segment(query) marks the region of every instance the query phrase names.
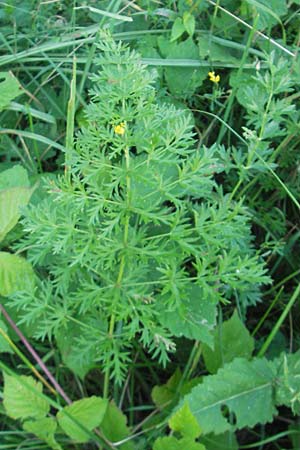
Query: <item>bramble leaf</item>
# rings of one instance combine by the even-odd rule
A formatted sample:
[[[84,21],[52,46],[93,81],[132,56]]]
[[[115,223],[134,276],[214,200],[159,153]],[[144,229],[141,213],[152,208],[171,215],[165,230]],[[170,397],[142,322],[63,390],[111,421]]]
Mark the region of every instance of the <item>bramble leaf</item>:
[[[76,421],[89,431],[91,431],[96,427],[100,425],[105,415],[108,404],[107,400],[93,395],[92,397],[79,400],[63,408],[63,410],[59,411],[57,415],[57,419],[59,424],[66,434],[78,442],[82,443],[86,442],[90,439],[90,435],[86,432],[78,425],[74,422]],[[75,421],[72,420],[69,415],[73,417]],[[68,412],[67,416],[64,412]]]
[[[57,428],[57,422],[52,418],[43,418],[38,420],[32,421],[28,421],[24,422],[23,426],[24,430],[35,435],[40,439],[45,442],[54,450],[62,450],[62,448],[58,442],[55,439],[54,435]]]
[[[49,411],[50,407],[47,401],[38,394],[41,394],[43,389],[42,384],[30,376],[16,376],[18,375],[11,376],[4,373],[4,398],[3,403],[6,411],[9,416],[15,419],[37,418],[36,419],[44,418]]]

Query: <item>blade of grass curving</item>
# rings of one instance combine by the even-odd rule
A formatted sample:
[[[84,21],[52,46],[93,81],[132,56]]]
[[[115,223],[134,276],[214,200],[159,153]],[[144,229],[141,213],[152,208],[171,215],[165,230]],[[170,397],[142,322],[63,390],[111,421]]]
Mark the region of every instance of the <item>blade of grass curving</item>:
[[[37,370],[34,366],[19,349],[10,338],[4,330],[3,330],[0,325],[0,333],[2,336],[10,346],[12,349],[19,357],[24,363],[45,386],[49,389],[52,394],[57,395],[57,392],[53,388],[47,381]]]
[[[117,20],[127,22],[131,22],[134,20],[130,17],[121,15],[104,10],[99,9],[91,6],[80,6],[75,8],[76,9],[87,9],[94,13],[107,17]]]
[[[259,330],[274,307],[278,301],[283,291],[284,287],[282,285],[280,289],[280,290],[272,301],[267,310],[261,318],[257,325],[251,334],[251,336],[253,336],[254,337]]]
[[[69,173],[71,153],[73,149],[74,141],[74,131],[75,111],[76,89],[76,58],[74,55],[73,62],[73,74],[70,87],[70,97],[68,102],[67,117],[66,143],[65,160],[65,173]]]
[[[56,124],[56,119],[50,114],[42,112],[27,105],[23,105],[16,102],[12,101],[8,107],[5,109],[13,111],[20,112],[21,112],[25,114],[30,114],[32,118],[33,117],[35,118],[51,124]]]
[[[279,16],[270,8],[263,4],[258,2],[255,0],[248,0],[248,2],[254,6],[254,7],[263,11],[270,15],[280,24],[282,32],[282,39],[285,44],[286,44],[286,34],[285,29],[281,20]]]
[[[30,139],[39,141],[49,146],[57,149],[63,151],[65,151],[65,147],[58,143],[50,139],[38,134],[25,131],[12,129],[0,128],[0,134],[11,134]]]
[[[295,54],[274,40],[263,33],[257,30],[254,32],[265,40],[269,41],[273,45],[279,48],[290,56],[295,57]],[[246,27],[252,30],[254,28],[253,27],[239,17],[232,13],[216,3],[216,2],[212,0],[208,0],[210,4],[216,6],[226,14],[232,17],[236,20],[241,23]]]

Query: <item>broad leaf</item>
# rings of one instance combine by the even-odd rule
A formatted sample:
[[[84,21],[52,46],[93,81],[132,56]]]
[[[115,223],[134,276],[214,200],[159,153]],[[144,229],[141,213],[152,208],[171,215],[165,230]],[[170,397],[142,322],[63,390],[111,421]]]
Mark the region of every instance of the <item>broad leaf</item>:
[[[87,442],[90,438],[90,436],[84,429],[91,431],[100,425],[106,412],[108,401],[99,397],[93,396],[92,397],[83,399],[76,401],[59,411],[57,415],[57,419],[61,427],[67,435],[78,442],[82,443]],[[72,416],[75,420],[73,420],[68,416]],[[75,423],[78,422],[82,427]]]
[[[201,86],[204,80],[207,76],[207,69],[205,68],[185,67],[183,63],[181,67],[169,67],[165,68],[165,76],[168,87],[171,93],[175,95],[192,95],[195,90],[200,86]],[[175,42],[170,44],[165,42],[164,38],[162,37],[158,41],[161,52],[169,59],[182,59],[183,54],[185,59],[190,59],[199,60],[198,48],[191,37],[184,41],[179,43]]]
[[[0,72],[0,111],[9,105],[10,102],[17,97],[22,93],[21,86],[17,79],[13,74],[12,72]]]
[[[182,448],[181,444],[179,440],[172,436],[168,437],[166,437],[158,438],[155,442],[153,448],[153,450],[182,450]]]
[[[199,36],[198,42],[200,59],[208,58],[211,62],[218,61],[228,63],[238,63],[240,60],[233,55],[232,51],[225,47],[214,42],[212,42],[208,35]]]
[[[276,404],[280,405],[284,405],[292,408],[293,412],[298,415],[300,412],[300,366],[299,362],[300,352],[298,351],[297,353],[288,355],[284,353],[278,358],[274,361],[278,368],[278,373],[276,379]]]
[[[101,430],[103,434],[106,438],[112,442],[117,442],[124,439],[130,435],[130,431],[127,425],[127,419],[125,415],[117,407],[114,402],[109,402],[105,415],[101,424]],[[118,447],[122,450],[133,450],[133,446],[132,442],[128,442]]]
[[[39,419],[45,417],[49,411],[49,404],[45,399],[41,397],[43,387],[41,383],[37,381],[31,376],[16,376],[18,375],[11,376],[4,373],[4,398],[3,402],[7,415],[15,419],[21,419],[34,418]]]
[[[156,386],[152,389],[151,396],[153,401],[158,408],[162,409],[171,404],[171,402],[175,399],[177,388],[182,377],[182,374],[178,368],[175,372],[164,385]]]
[[[185,29],[189,35],[189,36],[193,36],[195,29],[195,17],[187,11],[185,11],[183,17],[183,22]]]
[[[63,362],[73,372],[82,379],[84,379],[85,375],[94,367],[95,363],[94,363],[96,356],[92,350],[89,353],[85,359],[80,359],[79,357],[80,349],[78,345],[76,340],[82,331],[80,323],[75,323],[70,321],[64,328],[57,331],[55,335],[59,351],[60,350]],[[79,321],[83,319],[86,324],[86,319],[80,316],[75,318]]]
[[[34,189],[26,187],[13,187],[8,189],[0,191],[0,241],[2,241],[6,235],[17,223],[20,217],[20,207],[27,205],[32,194]]]
[[[218,434],[220,435],[209,434],[205,436],[201,436],[200,440],[204,445],[206,450],[239,450],[239,446],[235,435],[234,432],[225,432],[227,433]]]
[[[198,443],[197,443],[193,440],[189,438],[184,438],[179,440],[172,436],[168,437],[158,438],[156,442],[154,444],[153,450],[205,450],[205,448],[202,444]]]
[[[255,12],[254,14],[258,16],[258,20],[256,25],[260,31],[264,29],[269,28],[281,22],[280,17],[286,14],[288,10],[287,4],[286,0],[246,0],[246,4],[247,3],[252,6]]]
[[[199,437],[201,433],[201,429],[196,419],[191,412],[188,403],[184,403],[184,405],[178,410],[174,414],[169,421],[169,426],[173,431],[178,432],[184,437],[189,438],[193,440]]]
[[[273,388],[273,382],[276,375],[273,365],[264,359],[257,359],[250,362],[244,359],[238,358],[218,371],[216,375],[209,376],[204,379],[203,383],[193,389],[190,394],[184,397],[184,401],[188,402],[192,413],[197,419],[204,434],[212,432],[216,434],[222,433],[228,430],[239,429],[247,426],[252,427],[259,423],[263,424],[272,420],[273,416],[277,411],[274,405]],[[235,416],[235,425],[229,421]],[[228,412],[228,419],[225,417]]]
[[[26,421],[23,425],[24,430],[37,436],[40,440],[44,441],[54,450],[63,450],[59,443],[55,439],[54,435],[56,431],[57,427],[57,422],[52,418],[44,418],[39,420],[31,421]]]
[[[182,302],[184,306],[183,311],[176,310],[171,312],[165,311],[160,311],[160,319],[163,325],[169,328],[169,329],[174,335],[179,337],[184,336],[190,339],[195,339],[205,343],[210,346],[213,346],[213,337],[211,333],[216,323],[216,304],[211,301],[203,301],[202,291],[200,287],[192,285],[187,295],[188,299],[185,303],[182,298]]]
[[[171,33],[171,37],[170,42],[173,42],[177,40],[186,30],[185,26],[183,23],[182,18],[178,17],[173,24]]]
[[[230,319],[224,323],[213,332],[214,340],[214,351],[206,345],[203,346],[203,354],[206,367],[210,373],[216,373],[218,369],[226,363],[230,362],[237,357],[243,357],[248,359],[251,357],[254,347],[254,340],[243,323],[239,318],[237,311],[235,311]]]
[[[15,292],[19,290],[32,290],[34,286],[34,272],[30,263],[23,258],[17,255],[12,254],[5,252],[0,252],[0,295],[4,296],[8,296]]]
[[[21,165],[16,165],[11,168],[8,169],[1,172],[0,173],[0,191],[2,190],[6,190],[13,187],[30,187],[30,184],[27,172]]]

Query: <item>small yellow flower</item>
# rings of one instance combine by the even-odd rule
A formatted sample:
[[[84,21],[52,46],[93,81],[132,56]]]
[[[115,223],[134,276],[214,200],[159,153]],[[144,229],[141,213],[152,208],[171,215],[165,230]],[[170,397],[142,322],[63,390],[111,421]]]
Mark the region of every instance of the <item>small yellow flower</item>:
[[[114,127],[114,131],[115,133],[120,135],[124,135],[126,129],[126,125],[125,122],[121,122],[121,123],[115,126]]]
[[[220,75],[215,75],[215,72],[213,71],[211,72],[209,72],[208,75],[210,79],[210,81],[217,84],[218,82],[219,84],[220,79]]]

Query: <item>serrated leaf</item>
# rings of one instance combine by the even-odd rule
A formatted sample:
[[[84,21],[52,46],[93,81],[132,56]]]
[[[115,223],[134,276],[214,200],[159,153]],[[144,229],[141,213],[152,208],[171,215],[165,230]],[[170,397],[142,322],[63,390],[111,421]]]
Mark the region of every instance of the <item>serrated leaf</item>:
[[[203,354],[206,367],[210,373],[216,373],[220,367],[227,363],[231,362],[234,358],[239,357],[250,358],[254,349],[254,341],[249,332],[240,319],[236,310],[235,310],[231,318],[225,322],[213,332],[214,340],[214,349],[212,349],[206,345],[203,346]]]
[[[101,430],[103,434],[106,438],[112,442],[116,442],[126,438],[130,435],[130,431],[127,425],[127,419],[120,409],[119,409],[112,400],[108,405],[104,418],[101,424]],[[133,450],[133,445],[130,441],[118,447],[122,450]]]
[[[92,397],[83,399],[76,401],[59,411],[57,415],[57,419],[61,427],[68,436],[80,443],[88,442],[91,436],[78,425],[74,422],[77,421],[85,428],[90,431],[100,425],[106,412],[108,401],[100,397],[92,396]],[[69,415],[73,417],[75,421],[72,420]],[[64,414],[66,411],[68,415]]]
[[[21,86],[17,79],[13,74],[12,72],[0,72],[0,111],[7,107],[11,101],[17,97],[22,93]]]
[[[183,24],[185,28],[185,29],[189,35],[189,36],[193,36],[195,29],[195,17],[187,11],[185,11],[183,17]]]
[[[2,334],[0,334],[0,352],[3,352],[14,353],[14,352],[11,347]],[[6,334],[7,332],[7,327],[5,324],[1,319],[0,321],[0,329],[2,329]]]
[[[29,201],[34,189],[26,187],[13,187],[6,190],[0,191],[0,243],[6,235],[17,223],[20,217],[20,207],[27,205]]]
[[[44,441],[54,450],[62,450],[62,448],[56,440],[54,435],[56,431],[57,425],[56,421],[52,418],[45,418],[33,421],[28,421],[24,422],[23,427],[24,430],[37,436],[40,440]]]
[[[185,27],[183,23],[182,18],[178,17],[173,24],[171,33],[171,37],[170,42],[173,42],[177,40],[185,31]]]
[[[19,290],[23,290],[28,289],[32,290],[34,286],[34,279],[35,275],[32,266],[28,261],[21,257],[17,255],[12,254],[5,252],[0,252],[0,295],[4,296],[8,296],[15,292]]]
[[[153,450],[182,450],[182,448],[179,440],[172,436],[168,437],[166,437],[158,438],[155,442],[153,448]]]
[[[219,434],[229,430],[239,429],[247,426],[252,427],[259,423],[263,424],[272,420],[273,416],[276,412],[273,400],[273,381],[276,375],[273,365],[265,359],[258,359],[250,361],[239,358],[218,371],[216,375],[209,376],[204,379],[203,383],[193,389],[183,400],[188,402],[192,413],[196,418],[204,434],[211,433]],[[235,425],[230,422],[230,414],[235,416]],[[225,410],[229,411],[229,420],[225,415]]]
[[[276,387],[277,385],[275,401],[279,405],[284,405],[291,408],[294,414],[300,414],[300,353],[299,351],[294,354],[288,354],[288,355],[284,353],[278,358],[274,361],[278,368],[278,371],[276,379]]]
[[[4,373],[4,393],[3,391],[4,398],[3,402],[7,415],[15,419],[37,418],[36,419],[44,418],[47,414],[50,408],[48,402],[38,394],[41,394],[43,389],[42,384],[30,376],[11,376]]]
[[[183,437],[188,438],[194,440],[199,437],[201,433],[201,429],[196,419],[193,415],[189,407],[188,403],[184,403],[182,407],[178,410],[175,413],[169,420],[169,426],[172,430],[180,433]]]
[[[189,438],[177,439],[175,437],[171,436],[169,437],[158,438],[154,444],[153,450],[205,450],[205,448],[202,444],[198,443],[197,443],[193,440]]]

